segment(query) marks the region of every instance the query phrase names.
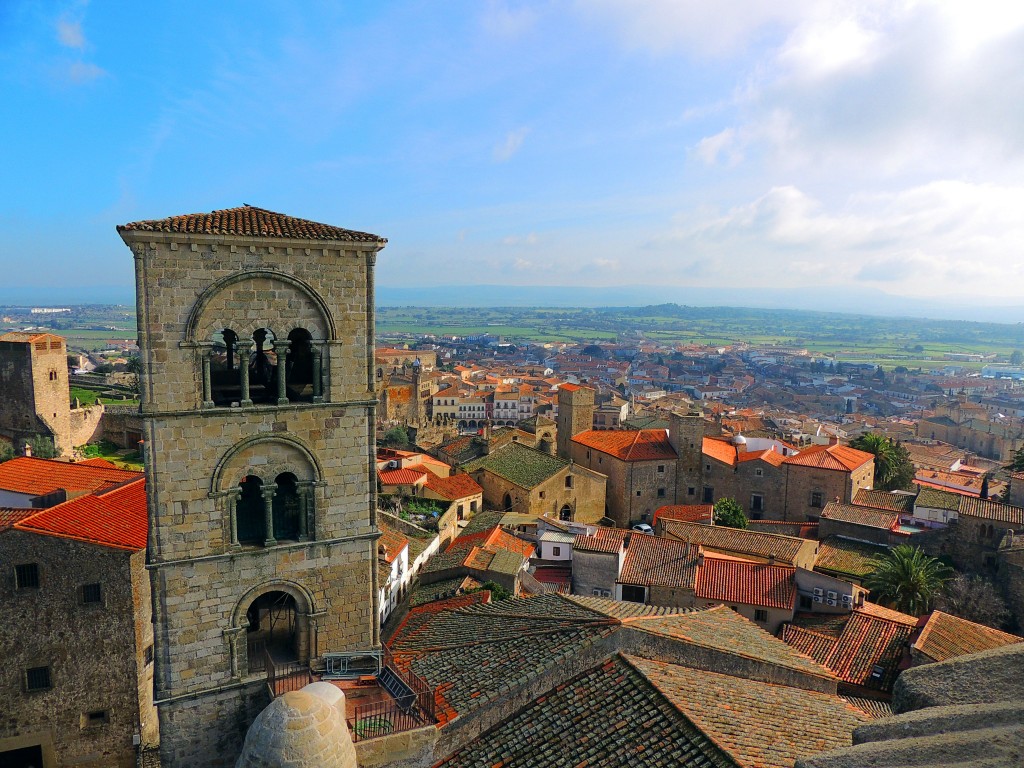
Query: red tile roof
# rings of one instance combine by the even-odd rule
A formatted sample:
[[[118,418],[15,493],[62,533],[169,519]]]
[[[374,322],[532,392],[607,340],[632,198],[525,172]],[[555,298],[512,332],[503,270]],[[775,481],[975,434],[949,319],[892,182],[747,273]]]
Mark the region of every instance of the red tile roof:
[[[163,219],[132,222],[117,227],[118,231],[145,231],[190,234],[201,234],[293,239],[352,241],[386,243],[386,239],[373,234],[349,230],[289,216],[252,206],[246,205],[241,207],[175,216]]]
[[[428,475],[425,471],[408,468],[398,468],[400,469],[382,470],[378,470],[378,477],[382,485],[412,485],[420,482]]]
[[[573,442],[602,452],[624,461],[664,460],[671,461],[676,459],[677,455],[669,440],[666,432],[662,429],[615,431],[591,430],[583,432],[573,437]]]
[[[459,474],[444,478],[432,476],[428,476],[425,486],[442,497],[453,501],[462,498],[482,494],[482,487],[468,474]]]
[[[90,492],[144,476],[139,472],[100,466],[86,462],[71,463],[32,457],[18,457],[0,464],[0,488],[11,492],[38,496],[48,494],[60,489],[73,493]]]
[[[846,472],[855,470],[869,462],[873,462],[875,458],[872,454],[845,446],[836,444],[825,446],[814,446],[805,450],[794,456],[786,457],[785,464],[812,467]]]
[[[778,452],[770,449],[766,449],[762,451],[754,451],[742,452],[738,455],[737,459],[741,464],[749,461],[760,460],[772,465],[778,467],[785,463],[787,457],[784,456]]]
[[[146,548],[148,530],[145,482],[142,476],[118,486],[76,498],[37,513],[14,524],[15,529],[98,544],[118,549],[137,550]]]
[[[695,590],[698,598],[729,604],[736,603],[772,608],[793,609],[796,597],[795,568],[716,557],[707,555],[698,571]]]
[[[701,504],[699,505],[668,505],[658,508],[654,513],[653,520],[654,524],[659,520],[675,520],[687,522],[702,523],[713,519],[714,506],[710,504]]]
[[[408,546],[409,540],[406,536],[396,529],[382,523],[378,523],[378,527],[381,532],[381,536],[378,540],[378,550],[384,546],[384,557],[387,563],[393,563],[396,558],[398,558],[402,550]]]
[[[0,532],[9,529],[22,519],[37,513],[38,510],[34,509],[0,508]]]
[[[1024,638],[939,611],[935,611],[922,619],[923,626],[919,636],[913,645],[914,649],[937,662],[968,654],[1012,644],[1024,642]]]
[[[895,531],[899,524],[899,514],[870,507],[864,507],[836,502],[830,502],[825,506],[820,516],[820,520],[831,520],[891,531]]]
[[[736,446],[726,439],[710,437],[704,437],[702,444],[702,453],[718,461],[726,464],[732,467],[736,462]]]
[[[618,582],[623,584],[671,587],[693,589],[697,576],[698,559],[701,549],[697,546],[636,532],[631,534],[622,565]]]
[[[583,552],[597,552],[618,553],[622,548],[623,542],[628,531],[617,529],[597,528],[592,533],[584,534],[577,534],[573,543],[573,550]]]

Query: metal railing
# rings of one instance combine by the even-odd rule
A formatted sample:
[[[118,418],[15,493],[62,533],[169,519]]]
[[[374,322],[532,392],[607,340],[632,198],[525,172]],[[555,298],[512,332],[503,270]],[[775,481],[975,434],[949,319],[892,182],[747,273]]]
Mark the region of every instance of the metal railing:
[[[263,658],[267,674],[267,682],[271,695],[275,697],[291,691],[299,690],[315,680],[308,665],[300,662],[275,662],[267,651],[264,651]]]
[[[432,691],[425,691],[416,695],[409,707],[403,707],[394,699],[352,707],[346,718],[354,742],[376,738],[434,724],[435,720],[432,713],[434,708],[434,697]]]

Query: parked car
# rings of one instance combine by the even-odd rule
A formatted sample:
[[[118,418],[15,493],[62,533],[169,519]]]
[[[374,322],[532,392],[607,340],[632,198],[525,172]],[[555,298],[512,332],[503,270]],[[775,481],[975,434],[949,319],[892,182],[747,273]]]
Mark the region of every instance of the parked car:
[[[650,524],[644,523],[639,523],[632,526],[632,530],[648,534],[654,534],[654,530]]]

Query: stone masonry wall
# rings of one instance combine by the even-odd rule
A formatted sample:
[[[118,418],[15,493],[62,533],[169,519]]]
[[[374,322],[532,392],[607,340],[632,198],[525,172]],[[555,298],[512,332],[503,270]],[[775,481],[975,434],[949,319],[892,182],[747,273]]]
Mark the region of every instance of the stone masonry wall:
[[[140,702],[140,691],[153,667],[146,668],[140,637],[144,643],[151,616],[145,613],[145,601],[135,602],[136,590],[146,582],[141,554],[50,536],[12,530],[0,534],[0,604],[3,608],[0,633],[3,662],[0,666],[0,753],[15,746],[51,743],[58,765],[135,768],[134,734],[152,733],[156,721],[149,700]],[[15,589],[15,564],[38,563],[40,588]],[[51,688],[29,693],[24,687],[27,668],[50,667]],[[100,583],[102,602],[95,604],[82,603],[82,585]],[[89,726],[89,712],[106,712],[107,722]]]

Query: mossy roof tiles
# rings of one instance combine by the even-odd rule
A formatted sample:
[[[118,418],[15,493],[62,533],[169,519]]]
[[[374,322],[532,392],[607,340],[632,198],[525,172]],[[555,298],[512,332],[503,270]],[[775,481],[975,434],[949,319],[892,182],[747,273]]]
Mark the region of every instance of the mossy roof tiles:
[[[641,533],[632,533],[622,562],[622,567],[617,581],[622,584],[670,587],[693,589],[696,581],[699,552],[698,546]]]
[[[568,460],[516,443],[510,443],[495,451],[471,462],[464,467],[466,473],[482,469],[498,476],[523,488],[531,489],[549,479],[569,464]]]
[[[873,507],[905,514],[912,514],[915,500],[915,495],[904,493],[893,493],[888,491],[869,489],[859,489],[853,501],[856,505]]]
[[[830,520],[886,530],[893,531],[900,521],[898,513],[871,508],[840,503],[841,502],[830,502],[825,506],[820,516],[820,520]]]
[[[915,506],[926,508],[939,509],[944,509],[950,511],[958,511],[960,503],[961,496],[952,492],[930,487],[921,487],[915,501]]]
[[[437,768],[582,768],[590,766],[657,768],[673,766],[708,768],[735,765],[698,730],[630,664],[618,655],[558,686],[440,763]]]
[[[666,536],[700,545],[708,549],[743,555],[749,555],[765,559],[774,558],[777,562],[791,565],[795,562],[803,548],[808,545],[808,540],[779,534],[750,531],[718,525],[710,525],[679,520],[665,519],[663,525]]]
[[[889,550],[886,546],[874,545],[836,536],[829,536],[820,542],[814,568],[820,571],[851,576],[859,579],[864,577],[874,569],[872,558]]]
[[[740,765],[752,768],[790,768],[796,760],[821,751],[851,745],[853,729],[868,720],[865,714],[837,696],[824,693],[761,682],[634,657],[625,658],[715,744]]]

